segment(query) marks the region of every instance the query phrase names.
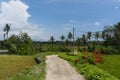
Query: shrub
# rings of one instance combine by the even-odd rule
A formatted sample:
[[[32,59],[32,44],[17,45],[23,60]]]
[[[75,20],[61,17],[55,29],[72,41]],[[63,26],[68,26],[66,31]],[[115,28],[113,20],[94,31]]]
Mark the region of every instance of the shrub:
[[[102,55],[98,52],[100,51],[96,50],[92,53],[88,52],[84,52],[82,56],[79,58],[77,62],[81,63],[84,64],[82,63],[87,63],[94,64],[103,62],[103,60]],[[76,63],[76,62],[75,61],[75,63]]]

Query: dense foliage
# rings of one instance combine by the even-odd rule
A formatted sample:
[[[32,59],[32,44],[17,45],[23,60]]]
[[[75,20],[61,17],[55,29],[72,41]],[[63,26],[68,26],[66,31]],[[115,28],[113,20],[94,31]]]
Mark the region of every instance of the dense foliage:
[[[5,41],[4,39],[3,46],[2,47],[9,50],[10,54],[14,54],[25,55],[31,55],[35,54],[35,52],[33,44],[31,39],[27,33],[20,32],[18,35],[13,35],[7,39]]]

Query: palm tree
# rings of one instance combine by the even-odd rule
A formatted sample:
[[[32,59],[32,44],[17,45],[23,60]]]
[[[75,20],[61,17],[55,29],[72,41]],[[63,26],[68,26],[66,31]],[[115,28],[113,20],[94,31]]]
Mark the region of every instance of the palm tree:
[[[54,42],[55,40],[53,36],[50,37],[50,41],[52,44],[52,50],[53,52],[53,48]]]
[[[10,26],[12,25],[8,24],[5,24],[4,30],[5,34],[6,36],[7,34],[7,40],[8,38],[8,34],[10,30]],[[5,38],[4,37],[4,39],[5,39]]]
[[[100,36],[99,32],[96,32],[94,35],[95,38],[98,44],[98,40]]]
[[[63,35],[59,38],[62,40],[63,43],[65,39],[65,36]]]
[[[86,37],[84,33],[82,36],[82,41],[85,46],[86,44],[86,40],[87,42]]]
[[[68,38],[70,41],[71,44],[71,40],[73,36],[71,32],[68,33]]]
[[[54,38],[52,35],[50,38],[51,43],[54,44],[55,39]]]
[[[92,33],[90,32],[87,33],[87,38],[90,45],[91,36],[92,38]]]

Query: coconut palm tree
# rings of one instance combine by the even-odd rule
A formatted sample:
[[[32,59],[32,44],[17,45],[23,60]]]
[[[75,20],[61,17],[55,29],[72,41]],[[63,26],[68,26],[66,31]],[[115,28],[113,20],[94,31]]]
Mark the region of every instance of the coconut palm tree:
[[[10,30],[10,26],[12,25],[8,24],[5,24],[4,30],[6,36],[7,34],[7,40],[8,38],[8,34]]]
[[[92,34],[91,32],[87,32],[87,37],[89,45],[91,40]]]
[[[71,40],[73,36],[71,32],[68,33],[68,39],[70,40],[70,44],[72,40]]]
[[[87,38],[88,38],[90,42],[92,35],[92,34],[93,33],[89,32],[87,34]]]
[[[50,41],[52,45],[52,50],[53,52],[53,48],[55,39],[52,35],[50,38]]]
[[[52,43],[53,46],[55,40],[53,36],[51,36],[50,38],[50,42]]]
[[[100,36],[99,32],[96,32],[94,35],[95,38],[97,43],[98,43],[98,40]]]
[[[82,41],[85,46],[87,41],[86,39],[86,35],[84,33],[82,36]]]
[[[63,35],[59,38],[62,40],[63,43],[65,39],[65,36]]]

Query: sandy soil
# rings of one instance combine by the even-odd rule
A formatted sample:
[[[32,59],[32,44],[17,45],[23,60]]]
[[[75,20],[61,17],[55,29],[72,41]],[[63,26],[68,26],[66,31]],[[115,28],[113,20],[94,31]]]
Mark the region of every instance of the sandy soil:
[[[58,57],[56,56],[58,55],[50,55],[52,56],[47,56],[46,65],[46,74],[47,72],[46,76],[46,80],[85,80],[83,76],[77,73],[75,69],[66,61]]]

